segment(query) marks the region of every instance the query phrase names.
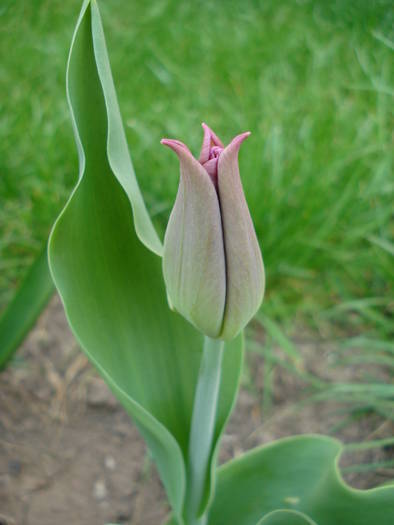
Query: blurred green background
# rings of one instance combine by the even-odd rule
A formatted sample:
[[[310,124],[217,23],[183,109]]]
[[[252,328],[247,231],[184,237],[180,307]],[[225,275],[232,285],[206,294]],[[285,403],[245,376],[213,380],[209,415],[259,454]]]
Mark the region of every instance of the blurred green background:
[[[240,159],[242,180],[263,252],[267,274],[267,297],[254,327],[263,326],[268,337],[285,347],[290,358],[298,355],[290,340],[303,326],[320,336],[338,337],[346,346],[363,348],[354,359],[375,362],[382,357],[384,366],[394,366],[394,347],[389,338],[393,333],[393,202],[394,182],[392,164],[394,9],[391,1],[225,0],[192,1],[166,0],[146,1],[102,0],[100,4],[114,78],[134,166],[150,212],[159,230],[163,233],[178,185],[178,161],[158,143],[162,137],[177,138],[187,143],[193,152],[198,153],[202,137],[201,122],[206,121],[226,143],[239,132],[251,129],[252,135],[242,148]],[[65,68],[69,44],[81,2],[77,0],[2,0],[0,7],[0,80],[1,86],[0,147],[0,310],[5,307],[48,235],[51,226],[77,178],[77,158],[65,95]],[[385,401],[392,390],[383,392]]]

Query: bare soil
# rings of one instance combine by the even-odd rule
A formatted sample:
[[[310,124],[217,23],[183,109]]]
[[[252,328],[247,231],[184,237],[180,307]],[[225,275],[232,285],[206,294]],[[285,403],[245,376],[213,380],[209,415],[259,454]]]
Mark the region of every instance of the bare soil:
[[[0,525],[103,525],[107,523],[159,525],[168,513],[165,495],[153,464],[138,431],[79,349],[67,326],[60,301],[55,297],[20,350],[15,361],[0,376]],[[383,438],[393,433],[387,421],[373,414],[342,430],[332,431],[343,416],[339,411],[344,406],[333,403],[308,403],[295,407],[295,403],[305,397],[304,383],[281,369],[276,369],[271,410],[263,416],[261,395],[264,361],[257,355],[248,355],[246,365],[250,378],[242,388],[236,408],[222,441],[221,461],[227,460],[258,444],[293,434],[304,433],[331,433],[347,442]],[[310,341],[299,344],[310,371],[321,377],[329,377],[330,344]],[[348,483],[361,488],[372,487],[387,481],[393,472],[383,470],[346,476]],[[391,450],[373,450],[345,458],[342,464],[386,460]],[[356,379],[357,370],[345,370],[347,380]]]

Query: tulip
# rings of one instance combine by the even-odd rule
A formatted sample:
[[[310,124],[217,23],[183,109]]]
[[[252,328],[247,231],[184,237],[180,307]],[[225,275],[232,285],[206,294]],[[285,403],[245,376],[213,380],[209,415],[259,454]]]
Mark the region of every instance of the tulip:
[[[175,139],[163,139],[161,143],[171,148],[178,156],[180,163],[180,181],[177,196],[167,227],[164,241],[163,270],[170,306],[181,314],[205,335],[215,339],[230,340],[240,332],[259,308],[264,294],[264,269],[261,253],[241,183],[238,164],[238,154],[241,144],[251,134],[247,131],[235,137],[227,148],[207,125],[203,123],[204,136],[199,160],[195,159],[185,144]]]

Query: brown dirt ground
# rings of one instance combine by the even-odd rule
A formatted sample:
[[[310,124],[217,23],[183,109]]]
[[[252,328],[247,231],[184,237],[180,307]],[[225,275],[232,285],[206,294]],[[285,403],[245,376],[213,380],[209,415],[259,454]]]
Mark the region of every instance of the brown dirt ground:
[[[54,298],[19,352],[16,361],[0,375],[0,525],[103,525],[107,523],[157,525],[161,523],[168,511],[163,490],[146,448],[135,427],[80,351],[67,326],[59,300]],[[253,381],[242,387],[237,406],[222,441],[221,461],[237,455],[255,445],[293,434],[304,433],[328,433],[339,420],[338,406],[333,403],[305,404],[295,409],[294,402],[305,397],[303,382],[279,368],[275,373],[273,409],[262,418],[261,392],[264,362],[260,356],[248,355],[246,367]],[[388,437],[392,432],[388,422],[375,415],[371,415],[333,434],[347,442]],[[311,371],[321,377],[329,377],[330,343],[304,342],[298,344]],[[382,471],[348,475],[346,481],[360,488],[375,486],[388,480],[394,471]],[[342,464],[386,460],[390,451],[373,450],[347,458]],[[343,379],[356,379],[357,370],[345,370]]]

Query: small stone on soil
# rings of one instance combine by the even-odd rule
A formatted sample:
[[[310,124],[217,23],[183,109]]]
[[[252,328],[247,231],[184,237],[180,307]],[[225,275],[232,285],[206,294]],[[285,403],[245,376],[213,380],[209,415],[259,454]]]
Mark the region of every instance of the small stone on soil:
[[[97,480],[94,485],[93,494],[94,498],[98,500],[102,500],[106,498],[107,494],[107,489],[104,480]]]

